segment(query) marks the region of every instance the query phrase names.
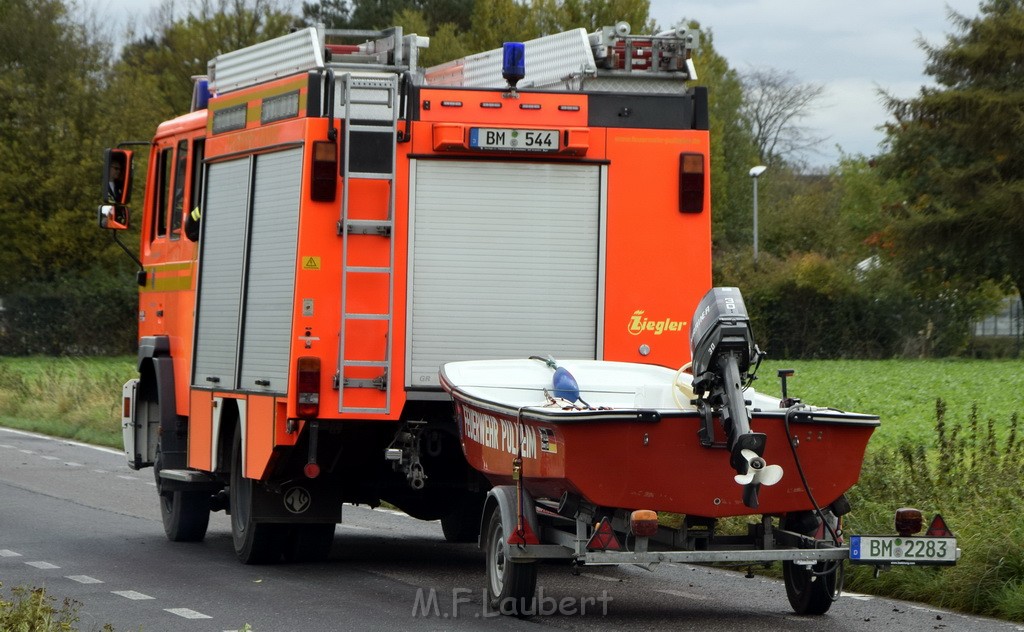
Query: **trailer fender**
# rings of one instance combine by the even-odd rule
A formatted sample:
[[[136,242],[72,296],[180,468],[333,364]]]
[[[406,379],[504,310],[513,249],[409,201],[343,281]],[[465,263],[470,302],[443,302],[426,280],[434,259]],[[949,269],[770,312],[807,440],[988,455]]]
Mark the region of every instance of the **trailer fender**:
[[[485,541],[487,525],[493,511],[499,511],[503,525],[507,525],[510,534],[518,523],[517,498],[517,491],[515,486],[507,485],[494,487],[488,492],[483,508],[478,546],[482,550],[487,546]],[[540,530],[534,501],[531,495],[524,488],[523,493],[524,544],[538,544]]]

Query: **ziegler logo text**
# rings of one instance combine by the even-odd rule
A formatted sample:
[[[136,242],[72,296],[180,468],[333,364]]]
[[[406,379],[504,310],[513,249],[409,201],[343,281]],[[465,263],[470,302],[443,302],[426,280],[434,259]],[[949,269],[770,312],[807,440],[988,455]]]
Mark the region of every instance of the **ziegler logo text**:
[[[629,320],[628,327],[628,331],[633,335],[639,335],[644,332],[652,332],[656,335],[660,335],[665,332],[675,332],[682,331],[687,324],[686,321],[674,320],[667,318],[659,320],[653,320],[646,317],[644,310],[636,310]]]

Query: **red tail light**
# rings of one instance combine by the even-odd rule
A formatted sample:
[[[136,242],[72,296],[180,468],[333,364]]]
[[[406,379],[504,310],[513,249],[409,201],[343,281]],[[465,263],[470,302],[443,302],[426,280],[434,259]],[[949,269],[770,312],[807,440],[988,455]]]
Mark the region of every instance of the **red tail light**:
[[[705,188],[705,162],[703,154],[689,153],[681,153],[680,157],[679,178],[679,211],[685,213],[699,213],[704,210]]]
[[[308,419],[318,417],[319,413],[320,383],[321,368],[319,357],[299,357],[297,364],[297,417]]]
[[[330,141],[314,141],[313,146],[313,160],[311,174],[311,198],[316,201],[331,201],[335,200],[338,173],[337,144]]]

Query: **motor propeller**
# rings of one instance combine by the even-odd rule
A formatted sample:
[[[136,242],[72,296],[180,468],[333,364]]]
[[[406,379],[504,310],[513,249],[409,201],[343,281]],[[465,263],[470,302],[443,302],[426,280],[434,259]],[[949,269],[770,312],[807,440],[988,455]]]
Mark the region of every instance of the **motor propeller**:
[[[734,480],[741,485],[750,485],[748,484],[771,486],[779,482],[783,476],[783,468],[778,465],[768,465],[762,456],[751,450],[743,449],[741,452],[742,457],[747,461],[747,474],[738,474],[734,476]]]

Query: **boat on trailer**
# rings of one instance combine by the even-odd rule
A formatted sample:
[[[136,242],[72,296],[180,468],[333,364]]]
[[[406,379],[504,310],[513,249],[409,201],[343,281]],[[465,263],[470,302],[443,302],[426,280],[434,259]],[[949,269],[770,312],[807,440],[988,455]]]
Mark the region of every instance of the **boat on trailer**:
[[[542,357],[451,362],[440,367],[440,384],[452,397],[462,448],[469,463],[492,483],[481,517],[480,546],[486,551],[489,604],[505,614],[530,614],[538,559],[564,559],[574,564],[654,564],[665,561],[751,563],[782,562],[789,603],[798,614],[823,614],[841,591],[844,560],[883,567],[893,564],[954,564],[959,555],[955,539],[938,516],[925,536],[912,536],[922,528],[920,511],[905,508],[900,535],[842,537],[842,516],[851,510],[845,494],[858,480],[868,441],[880,423],[878,416],[807,405],[787,395],[788,371],[780,371],[781,398],[749,389],[763,354],[754,345],[746,310],[738,288],[712,288],[696,309],[690,336],[693,363],[679,369],[636,363]],[[761,515],[745,535],[719,535],[714,527],[721,517]],[[682,515],[680,527],[661,525],[666,513]]]

